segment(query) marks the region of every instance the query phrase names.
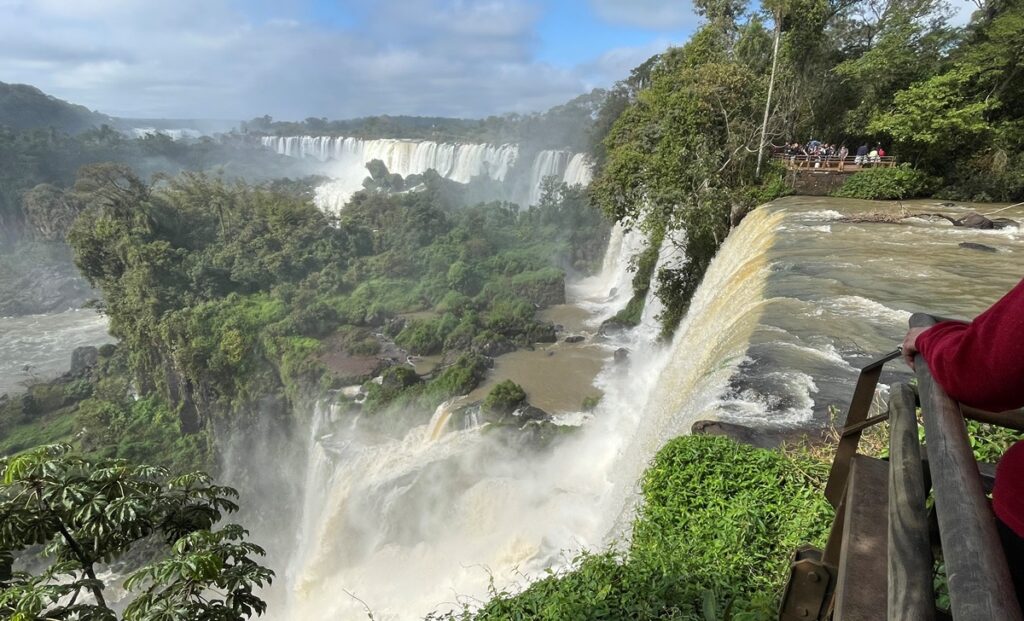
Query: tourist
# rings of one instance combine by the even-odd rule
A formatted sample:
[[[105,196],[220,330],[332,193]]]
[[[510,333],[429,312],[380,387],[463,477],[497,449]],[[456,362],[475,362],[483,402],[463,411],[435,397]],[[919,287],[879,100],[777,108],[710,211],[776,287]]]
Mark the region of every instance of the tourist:
[[[878,152],[877,149],[872,149],[866,158],[869,163],[877,163],[879,160]]]
[[[838,154],[838,170],[843,172],[845,165],[845,159],[848,157],[849,151],[844,143],[840,148]]]
[[[1000,300],[970,322],[944,321],[926,329],[914,328],[909,330],[903,343],[903,357],[912,368],[915,353],[921,354],[932,376],[951,398],[964,404],[984,410],[999,412],[1024,407],[1024,319],[1024,280]],[[997,465],[992,505],[1014,583],[1020,600],[1024,602],[1024,441],[1019,441],[1006,452]]]
[[[855,164],[859,166],[864,164],[869,151],[869,148],[867,144],[862,144],[857,150],[855,160]]]

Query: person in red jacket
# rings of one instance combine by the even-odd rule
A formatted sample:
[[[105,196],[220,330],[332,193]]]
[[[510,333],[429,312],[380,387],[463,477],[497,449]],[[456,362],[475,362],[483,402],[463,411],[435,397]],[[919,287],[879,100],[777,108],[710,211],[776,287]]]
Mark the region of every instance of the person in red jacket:
[[[913,369],[914,353],[921,353],[933,377],[951,398],[964,404],[985,410],[999,412],[1024,407],[1024,279],[1017,286],[971,322],[944,321],[927,328],[911,328],[903,342],[903,357]],[[1024,600],[1024,440],[1013,445],[998,462],[993,493],[993,508],[1019,599]]]

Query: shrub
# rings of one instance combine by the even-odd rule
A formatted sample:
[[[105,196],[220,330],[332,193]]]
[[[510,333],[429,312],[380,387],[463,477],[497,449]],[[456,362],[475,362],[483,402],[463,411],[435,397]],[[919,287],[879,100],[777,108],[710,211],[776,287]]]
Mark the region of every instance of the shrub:
[[[66,402],[75,403],[88,398],[92,395],[93,389],[92,383],[84,379],[78,379],[65,384],[63,390]]]
[[[416,355],[430,355],[440,353],[443,348],[443,335],[439,334],[437,322],[432,321],[412,321],[401,331],[395,339],[395,343]]]
[[[510,380],[504,380],[495,386],[487,396],[483,403],[483,408],[488,411],[503,414],[509,414],[526,401],[527,395],[523,389],[517,384]]]
[[[848,178],[845,182],[833,195],[841,197],[874,200],[888,200],[914,198],[928,195],[935,190],[935,179],[905,163],[895,167],[872,168],[858,172]]]

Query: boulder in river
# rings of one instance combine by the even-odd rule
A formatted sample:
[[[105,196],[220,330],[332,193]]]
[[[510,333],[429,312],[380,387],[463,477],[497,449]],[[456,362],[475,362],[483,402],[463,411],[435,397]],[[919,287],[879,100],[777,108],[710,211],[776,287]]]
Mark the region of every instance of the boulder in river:
[[[960,227],[986,230],[995,229],[1000,229],[1012,226],[1014,227],[1019,226],[1017,222],[1007,218],[1003,218],[991,219],[975,212],[970,213],[953,221],[954,225]]]
[[[963,242],[959,243],[959,248],[973,250],[990,253],[995,253],[999,251],[996,248],[982,244],[978,243],[968,242]]]
[[[630,353],[628,349],[624,348],[619,348],[613,353],[613,358],[616,363],[623,363],[627,361]]]
[[[579,343],[584,341],[585,337],[582,335],[570,335],[564,339],[564,343]]]
[[[603,322],[600,327],[598,333],[601,336],[608,336],[621,333],[631,327],[625,323],[614,318],[612,318]]]
[[[82,346],[74,349],[72,353],[70,369],[66,375],[69,378],[81,378],[87,376],[96,366],[98,359],[98,349],[93,346]]]
[[[512,416],[523,424],[530,421],[545,421],[550,419],[550,415],[545,411],[537,407],[526,403],[512,412]]]
[[[972,212],[956,220],[954,224],[959,227],[980,229],[992,229],[993,225],[992,221],[986,217],[974,212]]]

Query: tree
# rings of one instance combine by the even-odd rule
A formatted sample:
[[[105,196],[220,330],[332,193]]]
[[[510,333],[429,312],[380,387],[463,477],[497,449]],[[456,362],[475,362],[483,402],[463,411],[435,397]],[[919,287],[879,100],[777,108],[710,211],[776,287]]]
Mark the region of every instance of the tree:
[[[0,459],[0,616],[24,621],[48,619],[115,620],[117,616],[107,599],[96,569],[128,554],[147,563],[126,578],[125,588],[141,593],[125,607],[122,617],[125,621],[180,620],[236,621],[263,613],[266,605],[252,590],[270,583],[274,573],[253,560],[265,554],[261,548],[244,540],[248,532],[234,524],[213,530],[224,514],[237,511],[235,489],[213,485],[207,475],[199,472],[171,478],[165,469],[144,465],[132,465],[123,460],[92,459],[73,454],[67,444],[43,446],[21,454]],[[15,558],[37,565],[45,559],[50,564],[38,572],[10,571]]]

